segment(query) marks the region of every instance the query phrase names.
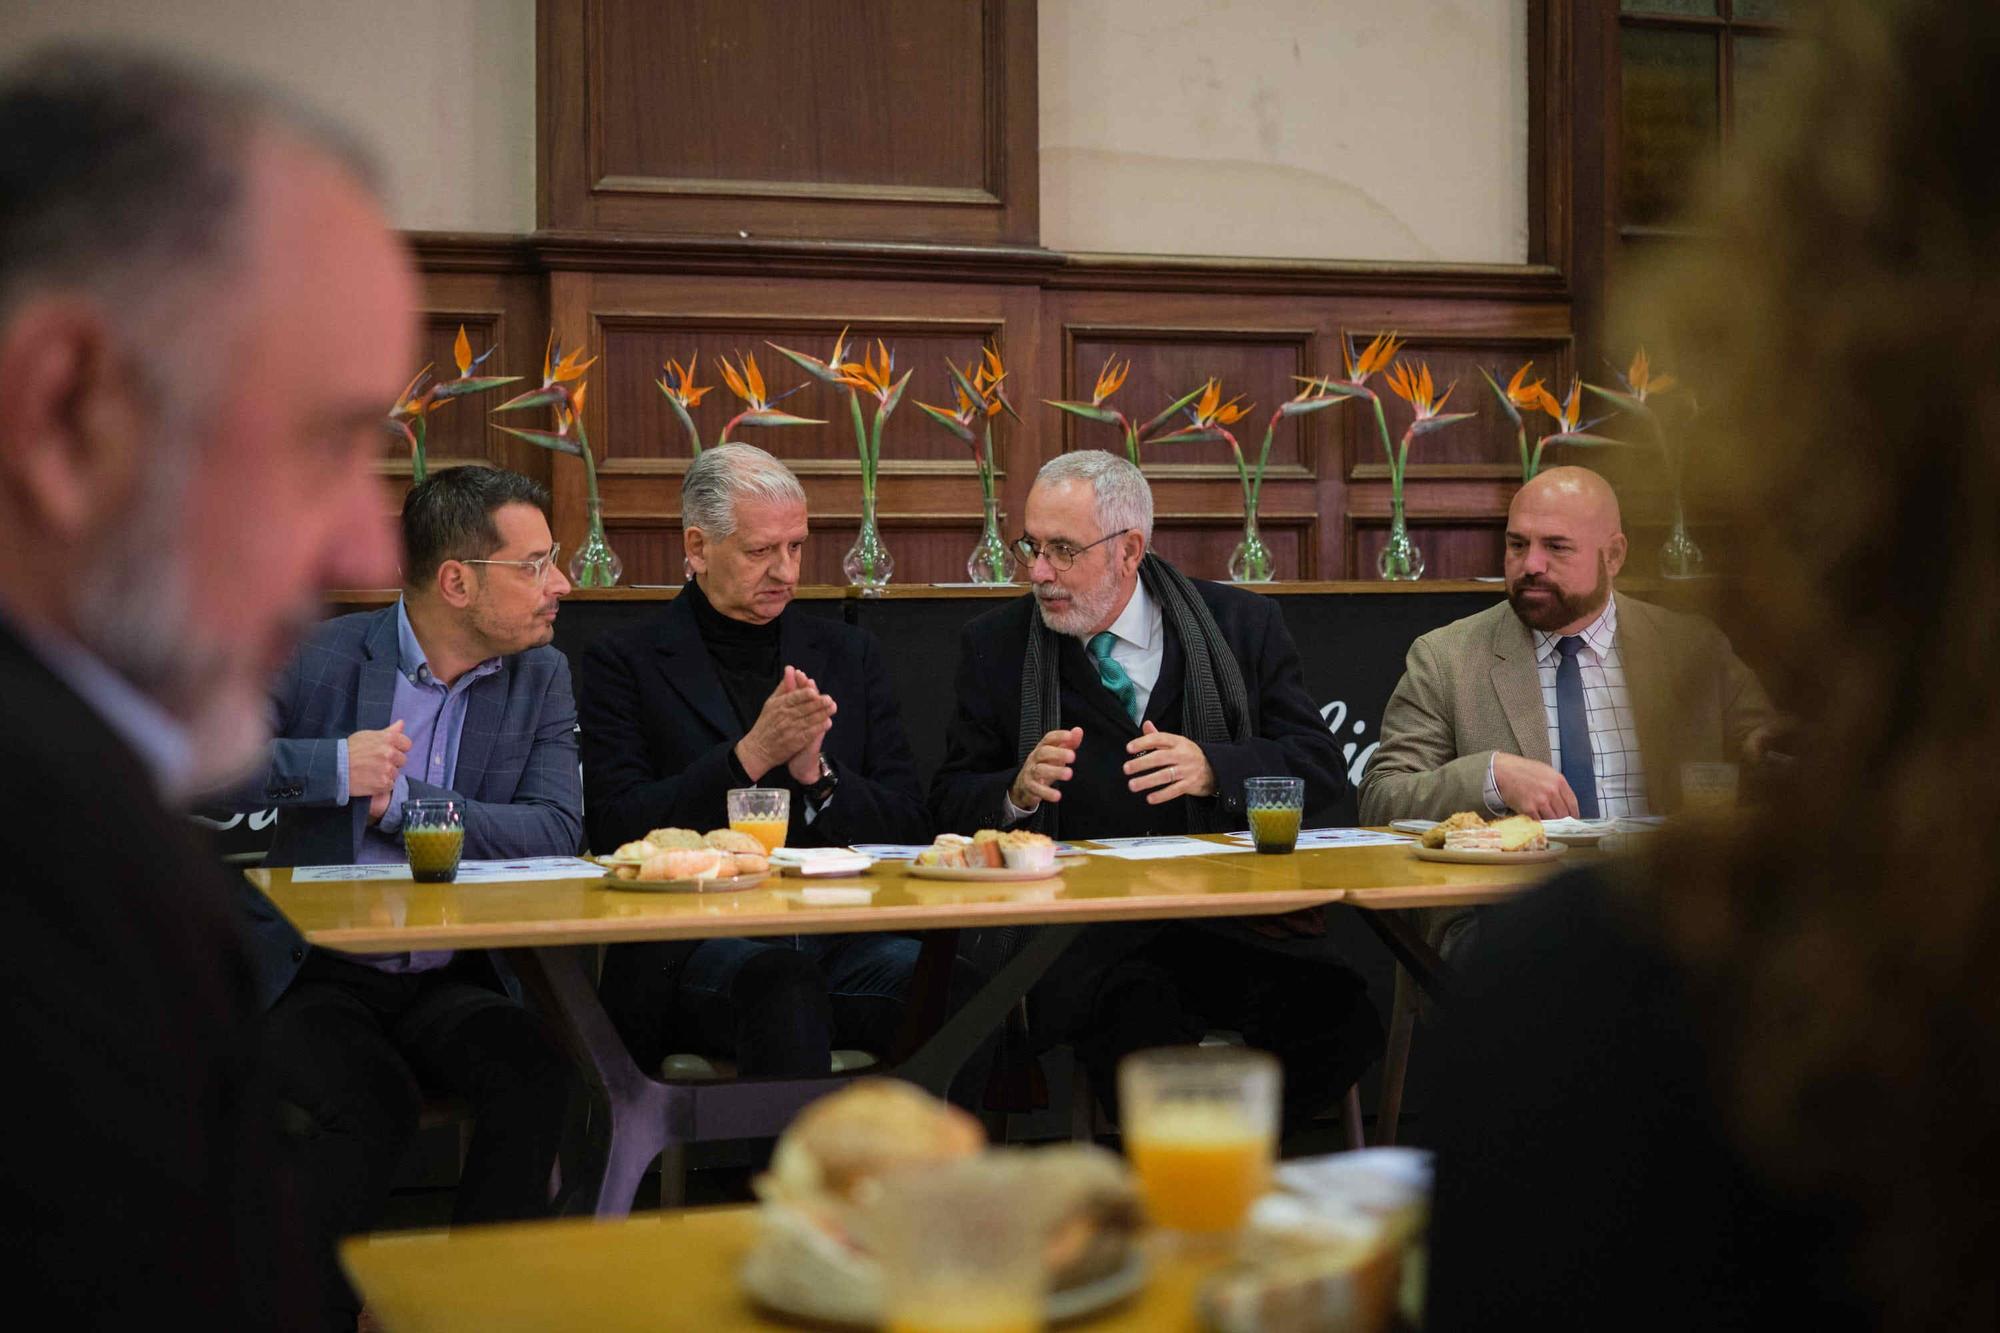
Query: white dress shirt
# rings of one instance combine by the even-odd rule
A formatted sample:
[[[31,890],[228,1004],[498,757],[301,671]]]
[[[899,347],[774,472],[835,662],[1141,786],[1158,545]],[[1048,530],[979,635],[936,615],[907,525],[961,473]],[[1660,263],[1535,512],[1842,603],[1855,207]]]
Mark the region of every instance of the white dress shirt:
[[[1582,680],[1600,818],[1649,815],[1646,778],[1617,639],[1616,599],[1611,597],[1599,617],[1580,632],[1585,645],[1577,654]],[[1536,630],[1532,634],[1545,715],[1552,766],[1561,771],[1562,760],[1557,698],[1557,673],[1561,659],[1558,643],[1562,635]],[[1490,764],[1484,793],[1490,810],[1497,814],[1505,809]]]

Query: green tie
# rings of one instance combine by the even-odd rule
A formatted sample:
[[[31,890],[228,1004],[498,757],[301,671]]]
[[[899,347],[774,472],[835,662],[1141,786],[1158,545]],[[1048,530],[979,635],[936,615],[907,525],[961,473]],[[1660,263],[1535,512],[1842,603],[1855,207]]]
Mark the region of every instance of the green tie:
[[[1137,691],[1134,683],[1124,668],[1111,655],[1116,636],[1108,631],[1095,635],[1089,642],[1087,650],[1102,684],[1121,704],[1134,721],[1138,721]]]

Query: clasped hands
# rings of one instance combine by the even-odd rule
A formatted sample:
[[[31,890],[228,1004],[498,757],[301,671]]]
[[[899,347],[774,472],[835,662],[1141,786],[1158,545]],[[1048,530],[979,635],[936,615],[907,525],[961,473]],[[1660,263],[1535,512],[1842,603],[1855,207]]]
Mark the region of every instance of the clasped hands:
[[[735,747],[736,758],[752,781],[760,781],[766,773],[782,765],[800,785],[810,785],[819,780],[821,747],[838,707],[833,697],[820,692],[815,682],[804,672],[788,665],[777,687],[766,700],[755,723]]]
[[[1184,796],[1209,797],[1216,789],[1214,772],[1200,746],[1187,737],[1161,731],[1150,720],[1143,724],[1142,733],[1124,747],[1132,757],[1123,766],[1131,792],[1146,794],[1147,804],[1156,805]],[[1048,731],[1024,762],[1010,787],[1007,798],[1015,809],[1025,812],[1036,810],[1043,800],[1059,802],[1062,794],[1058,784],[1071,779],[1077,751],[1083,742],[1083,729],[1075,727]]]

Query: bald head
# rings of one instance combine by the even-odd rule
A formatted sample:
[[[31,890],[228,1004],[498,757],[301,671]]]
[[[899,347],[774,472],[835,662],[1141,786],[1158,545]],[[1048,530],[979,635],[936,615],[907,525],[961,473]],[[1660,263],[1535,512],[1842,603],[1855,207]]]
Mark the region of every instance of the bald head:
[[[1576,466],[1561,466],[1542,471],[1520,488],[1510,506],[1510,527],[1515,514],[1527,509],[1542,513],[1557,513],[1607,540],[1623,531],[1618,500],[1611,486],[1596,471]]]
[[[1531,628],[1564,635],[1585,629],[1603,609],[1627,550],[1617,497],[1599,474],[1580,467],[1558,467],[1542,472],[1521,487],[1510,506],[1506,536],[1505,569],[1509,599],[1518,617]]]

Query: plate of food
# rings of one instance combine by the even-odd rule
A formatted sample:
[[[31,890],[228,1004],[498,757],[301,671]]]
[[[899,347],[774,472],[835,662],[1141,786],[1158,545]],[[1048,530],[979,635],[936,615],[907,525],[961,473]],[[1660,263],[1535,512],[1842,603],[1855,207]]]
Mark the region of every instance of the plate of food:
[[[1553,861],[1568,850],[1561,844],[1551,845],[1541,821],[1519,815],[1491,822],[1475,812],[1460,812],[1424,831],[1412,853],[1420,860],[1462,864],[1529,863]]]
[[[1023,1201],[1044,1209],[1049,1222],[1043,1259],[1048,1269],[1047,1317],[1060,1322],[1100,1311],[1136,1293],[1149,1275],[1137,1238],[1142,1216],[1135,1187],[1122,1158],[1096,1146],[1063,1144],[1039,1148],[989,1148],[978,1120],[908,1084],[882,1079],[864,1079],[812,1103],[779,1138],[768,1171],[753,1183],[759,1199],[758,1237],[738,1273],[742,1288],[756,1304],[772,1313],[818,1325],[873,1329],[881,1324],[881,1275],[867,1240],[869,1205],[893,1186],[895,1176],[987,1153],[1006,1171],[1020,1173]]]
[[[752,887],[768,877],[771,862],[755,838],[731,829],[719,829],[703,834],[683,828],[654,829],[643,839],[624,844],[613,853],[596,859],[607,868],[609,887],[641,891],[680,892],[723,892]]]
[[[916,878],[964,882],[1028,882],[1052,878],[1082,858],[1057,858],[1055,842],[1044,834],[1022,831],[1004,833],[986,828],[969,838],[959,834],[942,834],[910,863],[910,874]]]

